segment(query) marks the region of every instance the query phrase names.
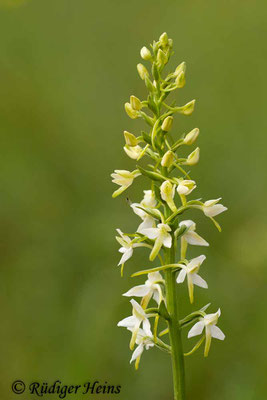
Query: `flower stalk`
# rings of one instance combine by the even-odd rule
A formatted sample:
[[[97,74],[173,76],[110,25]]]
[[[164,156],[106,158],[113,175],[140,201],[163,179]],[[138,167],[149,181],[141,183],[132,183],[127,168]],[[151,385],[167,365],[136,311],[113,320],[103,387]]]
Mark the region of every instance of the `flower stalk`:
[[[203,345],[205,357],[209,354],[212,338],[224,340],[224,333],[216,326],[221,313],[220,309],[214,314],[205,314],[209,304],[181,318],[182,313],[180,297],[177,292],[180,285],[187,281],[190,304],[194,302],[196,286],[207,289],[209,284],[198,274],[206,257],[202,254],[192,259],[188,255],[191,246],[209,246],[208,242],[200,235],[195,222],[183,216],[190,211],[200,212],[211,220],[219,231],[222,231],[215,217],[228,209],[220,203],[221,197],[214,200],[188,199],[197,189],[197,184],[185,169],[193,167],[200,161],[200,147],[193,148],[186,157],[181,157],[179,148],[194,145],[199,135],[199,129],[195,128],[178,138],[174,137],[172,133],[174,126],[174,115],[191,116],[195,107],[195,100],[188,101],[185,105],[180,106],[174,102],[167,104],[167,98],[174,90],[183,88],[186,82],[185,76],[186,66],[182,61],[174,71],[164,75],[164,70],[172,54],[173,41],[163,32],[158,41],[153,42],[150,49],[144,46],[140,53],[143,60],[151,64],[150,72],[141,62],[137,66],[137,71],[148,91],[148,96],[144,101],[133,95],[125,105],[125,111],[131,119],[142,119],[146,124],[146,129],[137,135],[124,130],[124,151],[135,163],[131,171],[120,169],[111,174],[114,183],[120,186],[113,192],[113,198],[122,195],[141,175],[150,182],[144,191],[144,198],[138,202],[128,201],[130,208],[141,220],[135,232],[125,233],[117,229],[118,234],[116,238],[120,245],[119,251],[122,255],[118,264],[123,275],[124,266],[134,255],[135,251],[146,251],[148,260],[160,262],[159,266],[140,269],[130,275],[133,277],[147,275],[145,283],[133,287],[122,295],[131,297],[132,315],[121,320],[117,325],[126,328],[131,332],[130,348],[133,352],[130,362],[135,361],[135,368],[138,369],[143,352],[153,347],[163,351],[171,356],[174,393],[174,400],[186,400],[184,356],[190,356]],[[181,331],[189,327],[188,338],[201,335],[191,350],[184,352]],[[164,323],[165,329],[158,333],[159,323]],[[160,338],[168,334],[168,344]],[[132,298],[139,298],[139,302]]]

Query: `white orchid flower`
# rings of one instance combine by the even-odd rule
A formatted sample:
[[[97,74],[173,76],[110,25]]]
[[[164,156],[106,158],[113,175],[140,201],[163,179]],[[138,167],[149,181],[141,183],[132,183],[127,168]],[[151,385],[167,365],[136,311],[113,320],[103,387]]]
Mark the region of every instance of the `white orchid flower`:
[[[150,208],[154,208],[155,207],[157,203],[154,192],[151,190],[144,190],[144,196],[143,200],[139,203],[132,203],[131,206],[133,210],[143,221],[139,226],[137,230],[138,233],[143,233],[143,230],[149,228],[155,227],[155,222],[154,218],[138,207],[146,208],[146,207]]]
[[[195,258],[190,261],[187,265],[179,264],[179,267],[182,268],[178,275],[177,280],[176,280],[178,284],[184,282],[186,276],[187,278],[188,287],[190,302],[193,303],[194,297],[194,285],[196,285],[203,288],[208,288],[207,282],[197,274],[201,265],[206,258],[205,254],[200,256]]]
[[[118,232],[120,236],[116,236],[116,239],[122,247],[118,251],[123,254],[119,262],[118,266],[122,265],[122,273],[123,271],[124,265],[126,261],[127,261],[132,257],[133,253],[133,249],[139,247],[150,247],[150,246],[144,243],[136,243],[134,242],[126,235],[119,229],[117,229],[117,233]]]
[[[117,184],[121,187],[115,191],[112,195],[113,199],[119,195],[129,187],[133,182],[134,178],[135,178],[140,175],[141,175],[139,171],[135,170],[131,172],[126,170],[115,170],[111,175],[112,179],[113,178],[112,182]]]
[[[184,220],[179,223],[179,227],[182,227],[180,226],[184,225],[188,228],[185,232],[182,237],[188,244],[192,245],[205,246],[209,246],[209,243],[205,240],[199,235],[195,232],[196,226],[196,224],[191,220]]]
[[[226,207],[221,204],[216,204],[222,199],[220,198],[216,199],[207,201],[203,204],[202,209],[205,215],[209,217],[213,217],[227,210],[227,207]]]
[[[160,188],[161,198],[167,203],[169,207],[173,212],[177,211],[177,209],[173,199],[174,199],[176,185],[172,185],[170,181],[164,181],[161,186]]]
[[[158,254],[162,246],[169,248],[171,247],[172,242],[172,238],[169,232],[171,232],[171,227],[170,229],[169,225],[161,223],[157,225],[157,228],[152,228],[144,229],[142,233],[150,239],[155,241],[154,246],[149,257],[150,261],[154,260]]]
[[[138,332],[141,325],[142,323],[143,330],[146,332],[150,332],[150,323],[148,319],[150,315],[145,313],[144,309],[133,299],[129,301],[133,305],[132,312],[132,316],[124,318],[123,320],[119,321],[118,326],[120,327],[124,327],[128,328],[132,331],[132,335],[130,343],[130,349],[133,350],[135,342],[136,342]]]
[[[188,338],[189,338],[202,334],[204,328],[205,328],[205,332],[206,340],[205,345],[204,356],[207,357],[209,352],[212,337],[220,340],[224,340],[225,336],[221,329],[216,326],[219,316],[220,318],[221,312],[219,308],[216,313],[210,314],[205,315],[204,317],[191,328],[188,334]]]
[[[149,350],[149,348],[153,347],[154,346],[153,337],[151,330],[144,331],[143,329],[139,328],[136,339],[135,343],[138,345],[132,354],[132,356],[130,362],[131,364],[134,360],[135,362],[135,367],[137,370],[140,362],[140,360],[141,356],[144,350],[144,349]],[[129,328],[128,328],[131,332],[133,330]]]
[[[134,287],[127,292],[123,294],[123,296],[130,297],[134,296],[143,298],[141,304],[145,309],[147,305],[152,297],[159,305],[163,298],[161,287],[159,283],[163,283],[165,282],[160,273],[158,271],[156,272],[150,273],[148,274],[148,278],[145,283],[144,285],[139,285]]]
[[[177,187],[177,191],[179,195],[189,195],[196,187],[196,182],[192,180],[179,180],[178,186]]]

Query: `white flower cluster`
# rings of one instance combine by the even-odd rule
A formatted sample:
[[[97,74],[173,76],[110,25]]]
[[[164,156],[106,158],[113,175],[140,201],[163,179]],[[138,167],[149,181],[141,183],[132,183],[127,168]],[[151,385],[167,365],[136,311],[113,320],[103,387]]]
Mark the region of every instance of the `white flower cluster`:
[[[153,82],[148,71],[142,64],[138,64],[137,69],[140,76],[144,81],[150,93],[147,100],[141,101],[135,96],[130,96],[130,102],[125,104],[125,110],[132,119],[143,118],[150,128],[150,133],[142,132],[142,136],[137,137],[128,131],[124,132],[125,143],[124,150],[129,157],[138,161],[146,155],[155,163],[146,169],[138,165],[135,171],[117,170],[111,175],[115,184],[120,186],[113,194],[115,198],[129,188],[137,177],[141,175],[151,180],[151,189],[144,190],[144,196],[140,203],[130,203],[132,210],[142,220],[133,234],[126,234],[117,228],[118,235],[116,238],[120,245],[119,251],[122,255],[119,264],[122,273],[126,262],[132,257],[135,248],[144,247],[150,249],[149,260],[159,259],[161,266],[138,272],[133,275],[147,275],[145,283],[131,288],[123,296],[141,298],[140,305],[134,299],[130,300],[132,307],[132,315],[119,322],[117,326],[126,327],[131,333],[130,349],[134,350],[131,359],[138,366],[143,350],[155,346],[171,353],[173,348],[160,340],[157,331],[159,318],[163,318],[167,323],[172,317],[169,313],[167,278],[160,273],[171,271],[178,285],[187,281],[190,303],[194,302],[194,286],[207,289],[209,284],[198,274],[206,257],[201,255],[192,259],[187,259],[188,246],[209,246],[209,243],[196,232],[196,223],[189,219],[180,220],[181,215],[188,210],[201,210],[215,225],[220,231],[220,226],[214,218],[228,209],[220,203],[221,198],[206,201],[196,200],[187,201],[187,196],[193,193],[198,186],[181,166],[192,166],[198,163],[201,151],[198,147],[185,158],[178,157],[179,147],[193,145],[199,134],[197,127],[177,141],[169,144],[170,131],[172,127],[174,113],[189,115],[193,112],[195,102],[194,100],[181,107],[167,105],[164,100],[172,90],[183,87],[185,83],[185,63],[180,64],[173,73],[169,74],[166,78],[160,79],[161,71],[171,55],[172,41],[164,34],[152,46],[152,52],[144,46],[141,51],[141,57],[152,63]],[[178,330],[194,323],[188,333],[188,338],[198,335],[202,336],[196,348],[205,340],[204,356],[208,355],[212,336],[223,341],[224,335],[216,325],[220,314],[220,310],[213,314],[206,314],[204,308],[189,315],[179,322]],[[180,241],[180,254],[179,261],[175,260],[176,249]],[[153,118],[143,111],[146,106],[154,113]],[[172,251],[174,255],[172,263],[165,257]],[[152,300],[156,301],[154,307],[148,308]],[[150,319],[155,319],[152,333]],[[166,107],[165,112],[161,115],[161,107]]]

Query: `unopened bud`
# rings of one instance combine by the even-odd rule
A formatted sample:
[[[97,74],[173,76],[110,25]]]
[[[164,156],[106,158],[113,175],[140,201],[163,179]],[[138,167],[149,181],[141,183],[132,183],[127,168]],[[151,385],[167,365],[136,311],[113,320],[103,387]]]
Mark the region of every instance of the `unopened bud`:
[[[146,47],[145,46],[141,49],[140,53],[141,57],[145,60],[150,60],[152,57],[150,50]]]
[[[194,165],[198,163],[200,155],[200,150],[198,146],[187,158],[186,162],[184,163],[187,165]]]
[[[182,113],[182,114],[187,115],[191,115],[193,113],[195,105],[195,100],[193,100],[183,106]]]
[[[168,36],[166,32],[165,32],[160,36],[159,41],[162,46],[166,46],[168,43]]]
[[[129,117],[133,119],[134,119],[138,118],[139,114],[138,111],[134,110],[131,105],[130,103],[125,103],[125,110]]]
[[[138,111],[142,108],[142,104],[140,100],[135,96],[131,95],[133,96],[130,96],[130,103],[133,109],[137,111]]]
[[[189,145],[193,144],[196,140],[199,134],[199,129],[197,128],[195,128],[187,134],[183,140],[183,143],[187,145]]]
[[[175,81],[177,88],[183,88],[186,82],[185,79],[185,75],[183,71],[181,71],[177,77]]]
[[[137,66],[137,70],[141,79],[144,80],[147,76],[148,78],[149,74],[147,70],[143,64],[139,63]]]
[[[157,54],[157,60],[159,65],[162,66],[166,64],[168,60],[167,56],[160,48]]]
[[[124,136],[126,145],[129,146],[136,146],[138,143],[138,141],[135,136],[131,133],[127,131],[124,131]]]
[[[164,167],[170,167],[172,164],[174,160],[174,153],[170,150],[166,152],[163,157],[161,161],[161,165]]]
[[[162,124],[161,129],[166,132],[170,131],[172,127],[173,121],[173,117],[171,116],[169,116],[165,118]]]
[[[183,62],[182,63],[178,65],[174,73],[175,77],[176,77],[182,72],[184,72],[185,74],[186,68],[186,64],[187,63]]]

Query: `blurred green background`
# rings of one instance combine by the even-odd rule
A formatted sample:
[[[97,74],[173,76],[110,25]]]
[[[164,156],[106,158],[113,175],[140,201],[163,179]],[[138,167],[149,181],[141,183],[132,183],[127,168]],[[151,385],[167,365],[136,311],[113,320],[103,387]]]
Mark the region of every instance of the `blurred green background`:
[[[136,72],[140,48],[158,37],[165,30],[174,41],[173,68],[184,59],[187,63],[187,86],[178,93],[180,105],[196,97],[197,103],[195,113],[190,117],[177,117],[174,131],[182,133],[198,126],[200,130],[201,163],[192,172],[198,183],[196,196],[207,199],[221,196],[229,211],[218,218],[224,228],[221,234],[206,220],[197,218],[198,232],[211,243],[210,249],[191,248],[191,255],[207,254],[202,276],[209,281],[209,291],[198,289],[194,309],[212,301],[210,312],[223,308],[219,325],[226,335],[225,342],[213,341],[209,359],[203,359],[202,349],[186,360],[188,399],[209,400],[261,400],[266,398],[266,285],[267,277],[266,148],[267,144],[266,107],[267,78],[266,35],[267,3],[262,0],[199,1],[101,0],[97,2],[85,0],[34,0],[30,1],[0,0],[0,129],[1,133],[0,182],[0,259],[0,291],[1,317],[0,332],[1,398],[16,399],[9,388],[14,379],[23,379],[27,383],[36,380],[52,383],[57,378],[69,384],[98,380],[122,385],[120,399],[172,399],[172,384],[170,362],[167,356],[153,349],[143,355],[138,373],[129,364],[129,333],[116,327],[117,321],[130,314],[129,302],[120,295],[139,280],[129,279],[130,272],[148,266],[144,263],[146,251],[141,251],[127,263],[125,279],[121,280],[116,266],[119,259],[118,246],[114,238],[116,227],[126,231],[134,230],[139,220],[129,209],[124,195],[115,200],[110,199],[114,188],[109,175],[115,169],[133,169],[135,164],[122,152],[124,128],[136,134],[142,125],[127,118],[122,106],[132,93],[143,99],[146,91]],[[133,186],[128,192],[133,202],[139,200],[146,181],[139,180],[141,185]],[[181,291],[183,315],[191,310],[184,286]],[[185,349],[189,350],[194,341],[185,339]],[[27,394],[19,396],[21,400],[29,400]],[[99,400],[110,396],[98,395]],[[76,400],[82,396],[67,397]]]

